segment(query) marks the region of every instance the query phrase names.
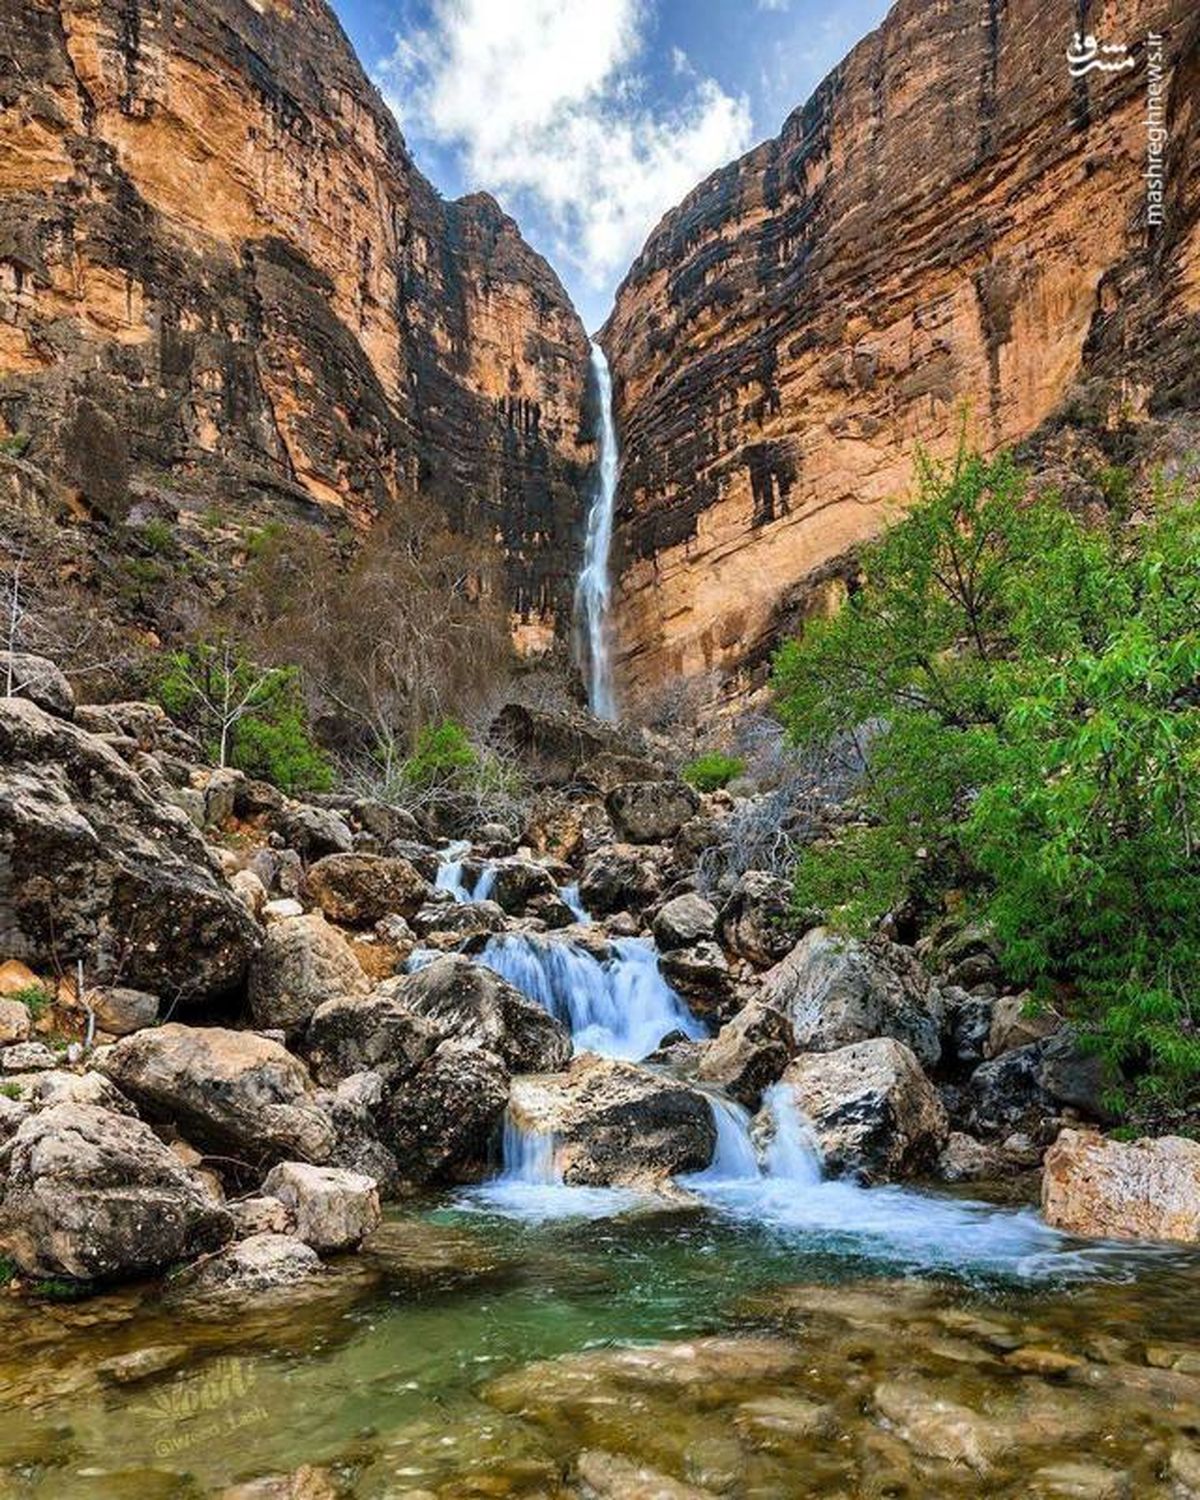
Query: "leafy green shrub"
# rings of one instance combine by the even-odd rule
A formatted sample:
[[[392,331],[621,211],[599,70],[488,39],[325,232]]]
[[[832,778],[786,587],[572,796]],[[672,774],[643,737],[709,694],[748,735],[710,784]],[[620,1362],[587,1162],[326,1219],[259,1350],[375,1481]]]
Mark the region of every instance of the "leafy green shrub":
[[[745,768],[744,759],[717,751],[712,751],[701,755],[683,767],[681,773],[683,779],[702,792],[710,792],[723,788],[732,780],[741,775]]]
[[[21,987],[9,994],[7,998],[24,1005],[30,1012],[32,1018],[36,1020],[46,1012],[53,1002],[53,995],[47,987],[38,981]]]
[[[228,765],[271,782],[289,793],[328,790],[333,782],[332,768],[309,731],[298,673],[295,668],[263,668],[250,661],[231,643],[198,643],[169,655],[156,685],[156,697],[169,714],[194,731],[220,766]]]
[[[34,1296],[50,1302],[67,1303],[83,1300],[92,1295],[92,1287],[90,1283],[69,1281],[61,1278],[47,1278],[31,1282],[29,1289]]]
[[[1159,1111],[1178,1108],[1200,1080],[1200,1037],[1189,1010],[1188,981],[1200,965],[1200,575],[1200,505],[1164,505],[1153,522],[1135,531],[1088,528],[1051,497],[1027,500],[1021,475],[1007,456],[990,461],[963,452],[948,467],[921,460],[919,505],[862,555],[862,584],[835,619],[816,622],[776,657],[775,680],[780,715],[798,743],[818,742],[859,725],[874,726],[861,827],[800,859],[796,898],[848,926],[867,927],[902,902],[931,910],[955,888],[996,930],[1010,977],[1068,1001],[1104,1053],[1136,1081],[1140,1102]]]
[[[0,438],[0,454],[18,459],[24,455],[29,445],[30,437],[29,433],[15,433]]]
[[[17,1271],[15,1263],[8,1257],[0,1256],[0,1287],[9,1286],[16,1277]]]
[[[145,549],[155,555],[170,555],[176,550],[175,535],[170,523],[158,516],[148,520],[139,528],[138,535]]]
[[[413,788],[424,789],[450,785],[464,778],[464,774],[478,771],[482,759],[472,744],[464,726],[452,719],[444,719],[425,727],[418,733],[413,753],[403,764],[400,771],[402,781]]]

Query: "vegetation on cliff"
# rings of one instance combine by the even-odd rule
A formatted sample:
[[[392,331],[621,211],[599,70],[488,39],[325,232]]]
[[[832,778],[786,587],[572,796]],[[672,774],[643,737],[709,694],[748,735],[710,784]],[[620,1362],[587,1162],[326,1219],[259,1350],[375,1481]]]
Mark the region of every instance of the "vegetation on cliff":
[[[793,738],[808,745],[852,730],[872,740],[860,796],[863,817],[836,839],[804,852],[796,874],[798,901],[827,910],[846,926],[865,928],[892,914],[920,926],[948,906],[977,912],[993,925],[1009,975],[1076,1014],[1129,1082],[1125,1104],[1162,1113],[1184,1105],[1200,1077],[1200,1043],[1190,1010],[1190,978],[1200,960],[1200,871],[1195,846],[1200,804],[1200,575],[1200,502],[1161,492],[1152,515],[1135,526],[1114,512],[1104,524],[1087,524],[1050,495],[1033,499],[1011,457],[985,459],[964,450],[947,466],[920,459],[917,507],[862,554],[861,583],[837,617],[815,623],[776,656],[775,679],[780,713]]]

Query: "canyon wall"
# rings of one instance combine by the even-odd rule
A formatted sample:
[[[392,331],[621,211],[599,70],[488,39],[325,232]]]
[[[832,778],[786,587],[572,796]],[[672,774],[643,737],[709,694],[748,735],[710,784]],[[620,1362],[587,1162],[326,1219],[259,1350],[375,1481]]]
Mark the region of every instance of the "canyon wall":
[[[82,517],[119,519],[139,503],[231,512],[244,520],[302,517],[361,530],[392,507],[432,502],[465,534],[500,544],[516,636],[540,640],[566,619],[580,547],[586,470],[595,457],[585,408],[588,338],[556,276],[487,195],[445,203],[414,167],[398,129],[323,0],[0,0],[0,434],[30,442],[27,456],[67,484]]]
[[[643,705],[683,678],[727,699],[760,685],[778,635],[821,604],[858,543],[878,530],[909,487],[916,444],[942,455],[956,444],[965,403],[970,436],[987,450],[1027,437],[1085,391],[1101,423],[1130,423],[1196,400],[1200,267],[1195,146],[1199,20],[1193,0],[941,0],[902,0],[785,124],[780,135],[709,178],[662,220],[624,282],[601,339],[611,362],[623,451],[614,560],[619,687],[628,706]],[[1163,225],[1147,224],[1147,36],[1163,33],[1164,109],[1171,135]],[[1066,51],[1077,26],[1106,42],[1130,44],[1134,67],[1071,78]]]

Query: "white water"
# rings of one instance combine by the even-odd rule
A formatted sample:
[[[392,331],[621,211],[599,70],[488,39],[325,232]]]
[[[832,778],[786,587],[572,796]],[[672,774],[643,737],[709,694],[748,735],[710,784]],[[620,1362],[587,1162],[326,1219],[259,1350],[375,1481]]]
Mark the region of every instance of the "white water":
[[[619,462],[619,452],[613,415],[611,378],[605,354],[597,342],[591,345],[591,365],[596,381],[600,410],[598,479],[587,522],[583,562],[576,590],[576,621],[581,636],[590,710],[599,717],[615,721],[616,713],[607,625],[610,596],[609,556],[611,545]]]
[[[520,934],[491,938],[478,959],[569,1027],[577,1052],[590,1051],[614,1058],[638,1060],[652,1052],[666,1034],[679,1030],[692,1039],[705,1035],[705,1029],[661,975],[653,947],[638,939],[613,940],[614,957],[604,962],[567,942]]]
[[[449,844],[439,855],[439,863],[435,878],[435,888],[450,892],[456,901],[465,902],[472,900],[472,894],[464,884],[463,871],[463,863],[472,846],[468,839]]]

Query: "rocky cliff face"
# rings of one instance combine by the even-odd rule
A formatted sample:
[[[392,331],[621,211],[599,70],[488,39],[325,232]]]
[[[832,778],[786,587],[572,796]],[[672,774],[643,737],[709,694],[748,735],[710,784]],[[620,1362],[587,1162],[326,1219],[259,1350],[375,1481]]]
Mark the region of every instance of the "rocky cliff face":
[[[627,703],[644,699],[671,680],[712,674],[735,692],[761,680],[771,642],[821,597],[855,545],[882,525],[888,501],[907,492],[918,442],[939,454],[954,446],[966,401],[973,438],[987,449],[1026,437],[1083,391],[1101,424],[1132,423],[1194,398],[1200,305],[1200,240],[1194,142],[1199,95],[1198,18],[1190,0],[1127,0],[1119,6],[1062,0],[900,0],[880,30],[864,40],[774,138],[707,180],[661,222],[623,284],[602,339],[612,365],[624,454],[616,537],[618,673]],[[1163,225],[1147,224],[1148,32],[1163,33],[1164,116],[1171,132]],[[1130,43],[1134,68],[1071,79],[1065,50],[1078,26],[1108,42]]]
[[[147,495],[181,508],[231,507],[240,517],[300,516],[358,527],[419,495],[441,506],[460,530],[502,544],[515,629],[537,636],[553,625],[571,596],[590,443],[583,415],[588,346],[584,330],[556,277],[488,196],[444,203],[415,168],[398,131],[323,0],[0,0],[0,429],[30,438],[29,456],[70,485],[85,513],[119,517]]]

